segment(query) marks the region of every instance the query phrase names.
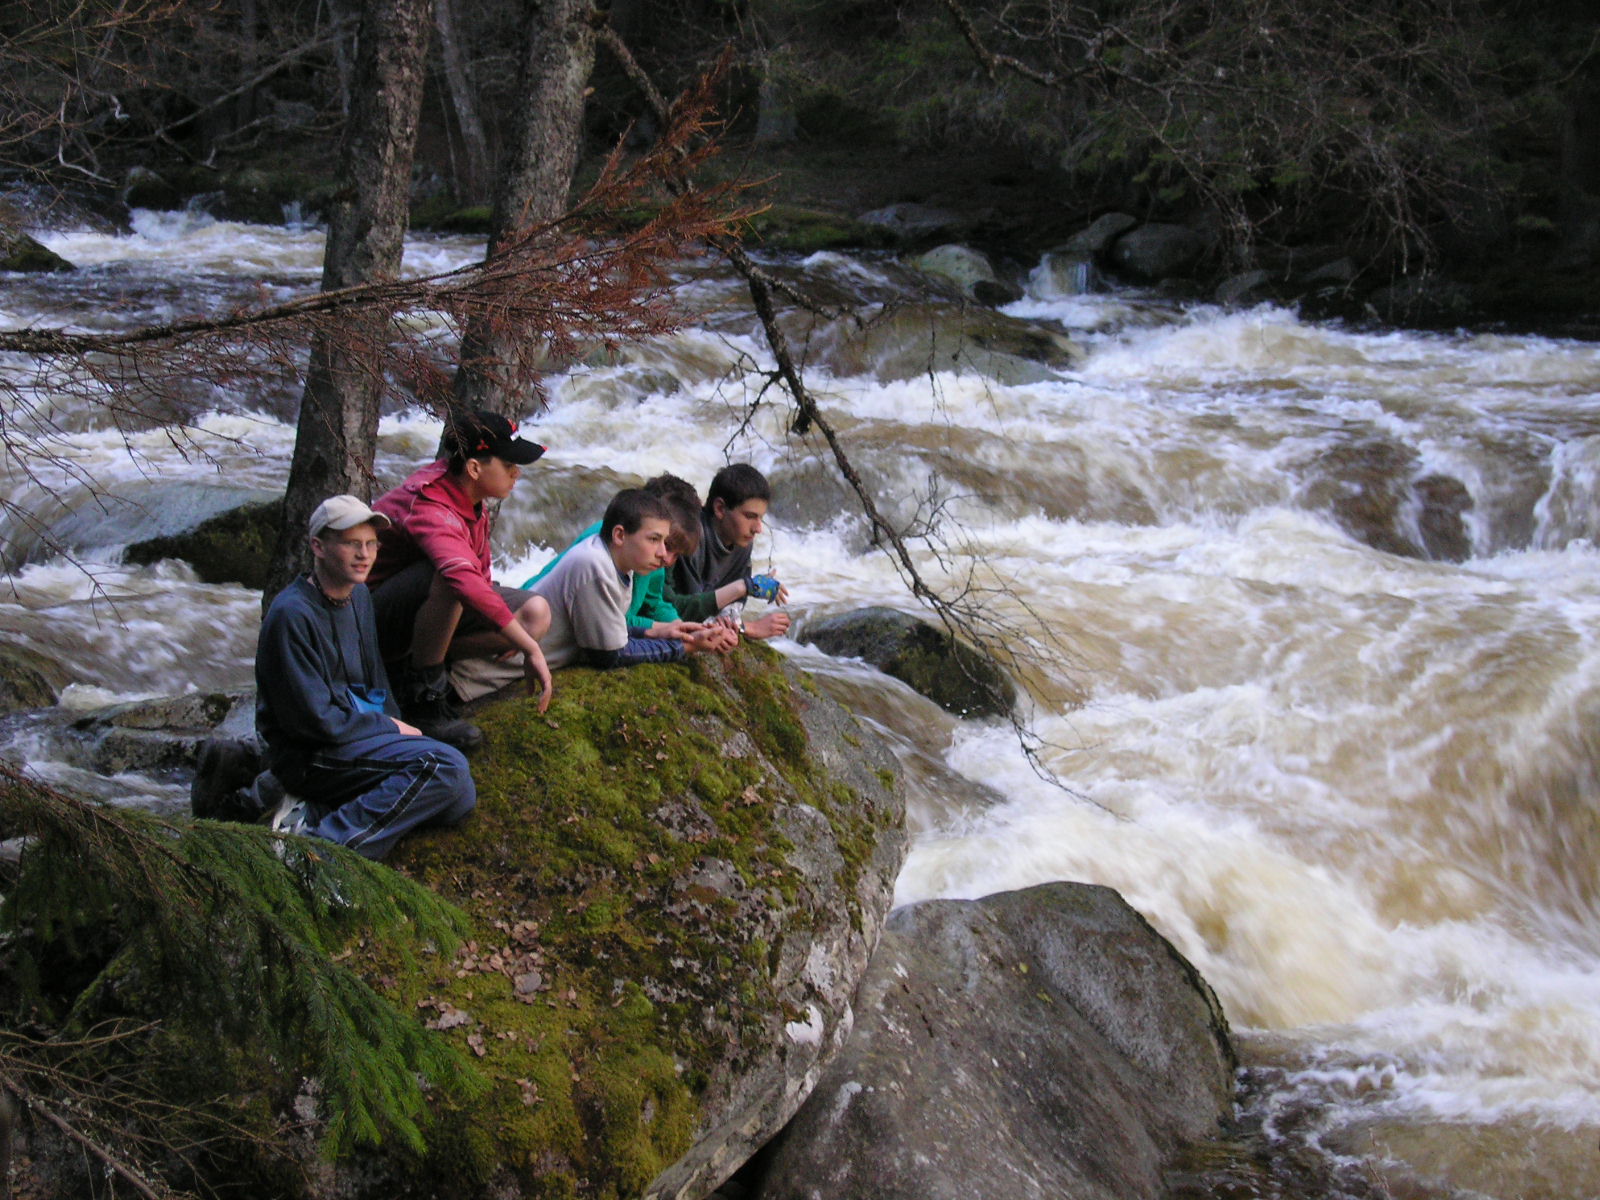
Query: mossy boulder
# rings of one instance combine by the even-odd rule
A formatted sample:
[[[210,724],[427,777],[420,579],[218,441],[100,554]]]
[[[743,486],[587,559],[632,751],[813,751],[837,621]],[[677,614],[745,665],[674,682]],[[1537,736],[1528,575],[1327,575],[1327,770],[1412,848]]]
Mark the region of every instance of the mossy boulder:
[[[1015,686],[1007,675],[986,656],[938,628],[910,614],[885,607],[868,607],[805,623],[798,632],[798,638],[836,656],[860,658],[901,681],[948,711],[964,716],[1009,716],[1016,702]]]
[[[22,645],[0,641],[0,715],[24,710],[54,706],[62,690],[70,681],[68,673],[56,660]]]
[[[124,561],[146,565],[166,559],[178,559],[190,564],[203,583],[236,583],[259,590],[266,586],[272,551],[282,519],[282,499],[278,498],[242,504],[208,517],[187,530],[136,542],[128,547]]]
[[[75,270],[72,264],[30,236],[18,230],[0,227],[0,271],[10,271],[28,273],[55,273]]]
[[[792,1116],[851,1025],[850,1000],[887,912],[904,849],[903,806],[892,756],[847,714],[767,648],[747,646],[732,657],[611,672],[561,671],[547,715],[522,696],[488,702],[475,716],[487,738],[473,760],[478,810],[462,828],[408,839],[389,862],[465,909],[477,928],[461,955],[409,976],[370,947],[363,966],[395,1002],[459,1045],[489,1082],[482,1099],[438,1105],[423,1160],[362,1165],[359,1195],[701,1197],[718,1185]],[[340,1195],[349,1195],[353,1178],[341,1171]]]

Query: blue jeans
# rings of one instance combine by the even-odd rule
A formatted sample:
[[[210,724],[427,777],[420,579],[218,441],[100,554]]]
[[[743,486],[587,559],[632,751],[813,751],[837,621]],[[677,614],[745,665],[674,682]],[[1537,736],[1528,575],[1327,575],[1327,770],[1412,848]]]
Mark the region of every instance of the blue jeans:
[[[456,825],[472,811],[477,796],[465,755],[452,746],[424,737],[395,732],[373,735],[339,748],[338,752],[315,753],[295,794],[306,800],[317,819],[308,822],[306,833],[345,845],[370,859],[381,859],[401,836],[418,827],[430,824]]]

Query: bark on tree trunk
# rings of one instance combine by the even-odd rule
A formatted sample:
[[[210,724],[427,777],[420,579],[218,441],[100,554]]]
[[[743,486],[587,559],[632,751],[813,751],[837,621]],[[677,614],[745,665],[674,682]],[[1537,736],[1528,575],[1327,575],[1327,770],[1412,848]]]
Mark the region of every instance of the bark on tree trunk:
[[[476,203],[485,193],[488,176],[488,146],[484,127],[478,111],[476,93],[468,72],[466,60],[458,34],[459,24],[456,18],[456,0],[436,0],[435,21],[440,41],[440,50],[452,111],[456,120],[462,148],[462,159],[454,182],[457,199],[465,203]]]
[[[431,0],[366,0],[362,9],[350,115],[341,144],[339,187],[330,215],[322,288],[329,291],[398,275],[408,221],[409,184],[432,19]],[[344,493],[370,497],[379,406],[383,391],[383,358],[376,352],[386,339],[387,318],[381,311],[332,320],[313,342],[285,499],[285,511],[264,604],[307,563],[306,523],[317,504],[330,495]]]
[[[523,25],[526,39],[519,71],[519,109],[496,180],[488,253],[491,257],[506,237],[518,229],[552,219],[565,210],[581,143],[583,111],[595,53],[590,0],[523,0]],[[523,397],[509,387],[519,346],[481,321],[474,321],[465,332],[455,384],[456,403],[470,409],[488,409],[519,418],[527,413]]]

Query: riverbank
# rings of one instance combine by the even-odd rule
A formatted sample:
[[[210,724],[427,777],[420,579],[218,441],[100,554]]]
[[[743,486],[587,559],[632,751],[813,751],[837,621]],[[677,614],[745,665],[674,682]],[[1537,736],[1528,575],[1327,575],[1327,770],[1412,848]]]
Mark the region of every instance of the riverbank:
[[[799,256],[822,250],[910,256],[952,242],[987,254],[1001,277],[1019,283],[1051,253],[1117,210],[1105,197],[1073,191],[1059,173],[1004,145],[940,152],[881,145],[796,141],[774,146],[731,137],[704,171],[707,183],[742,181],[753,214],[742,229],[746,244],[758,252]],[[1202,212],[1127,212],[1128,226],[1181,229],[1194,246],[1174,267],[1141,271],[1118,259],[1106,242],[1093,255],[1092,291],[1133,285],[1174,301],[1213,300],[1237,308],[1264,302],[1292,305],[1309,317],[1339,319],[1355,325],[1442,330],[1463,329],[1600,340],[1600,260],[1563,243],[1554,227],[1534,222],[1503,243],[1457,241],[1428,264],[1400,261],[1385,247],[1328,241],[1229,248]],[[201,210],[219,219],[268,224],[320,222],[336,186],[327,145],[285,143],[275,152],[238,163],[153,162],[128,169],[116,188],[78,192],[70,205],[31,209],[35,220],[97,222],[124,228],[132,208]],[[420,232],[485,233],[489,216],[487,205],[463,204],[425,169],[413,189],[412,224]],[[580,164],[575,192],[595,177],[604,158],[593,153]],[[18,259],[18,269],[42,269]]]

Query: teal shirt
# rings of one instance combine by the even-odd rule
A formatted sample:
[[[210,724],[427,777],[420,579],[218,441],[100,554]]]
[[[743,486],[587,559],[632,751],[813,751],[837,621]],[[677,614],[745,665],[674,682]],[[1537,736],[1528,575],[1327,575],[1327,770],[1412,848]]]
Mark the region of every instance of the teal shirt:
[[[630,635],[640,634],[656,622],[669,622],[681,619],[680,613],[665,597],[667,569],[663,568],[647,574],[633,573],[632,596],[626,619]],[[547,575],[562,558],[576,546],[600,532],[601,522],[596,522],[579,534],[570,545],[553,559],[538,573],[519,586],[527,590]]]

